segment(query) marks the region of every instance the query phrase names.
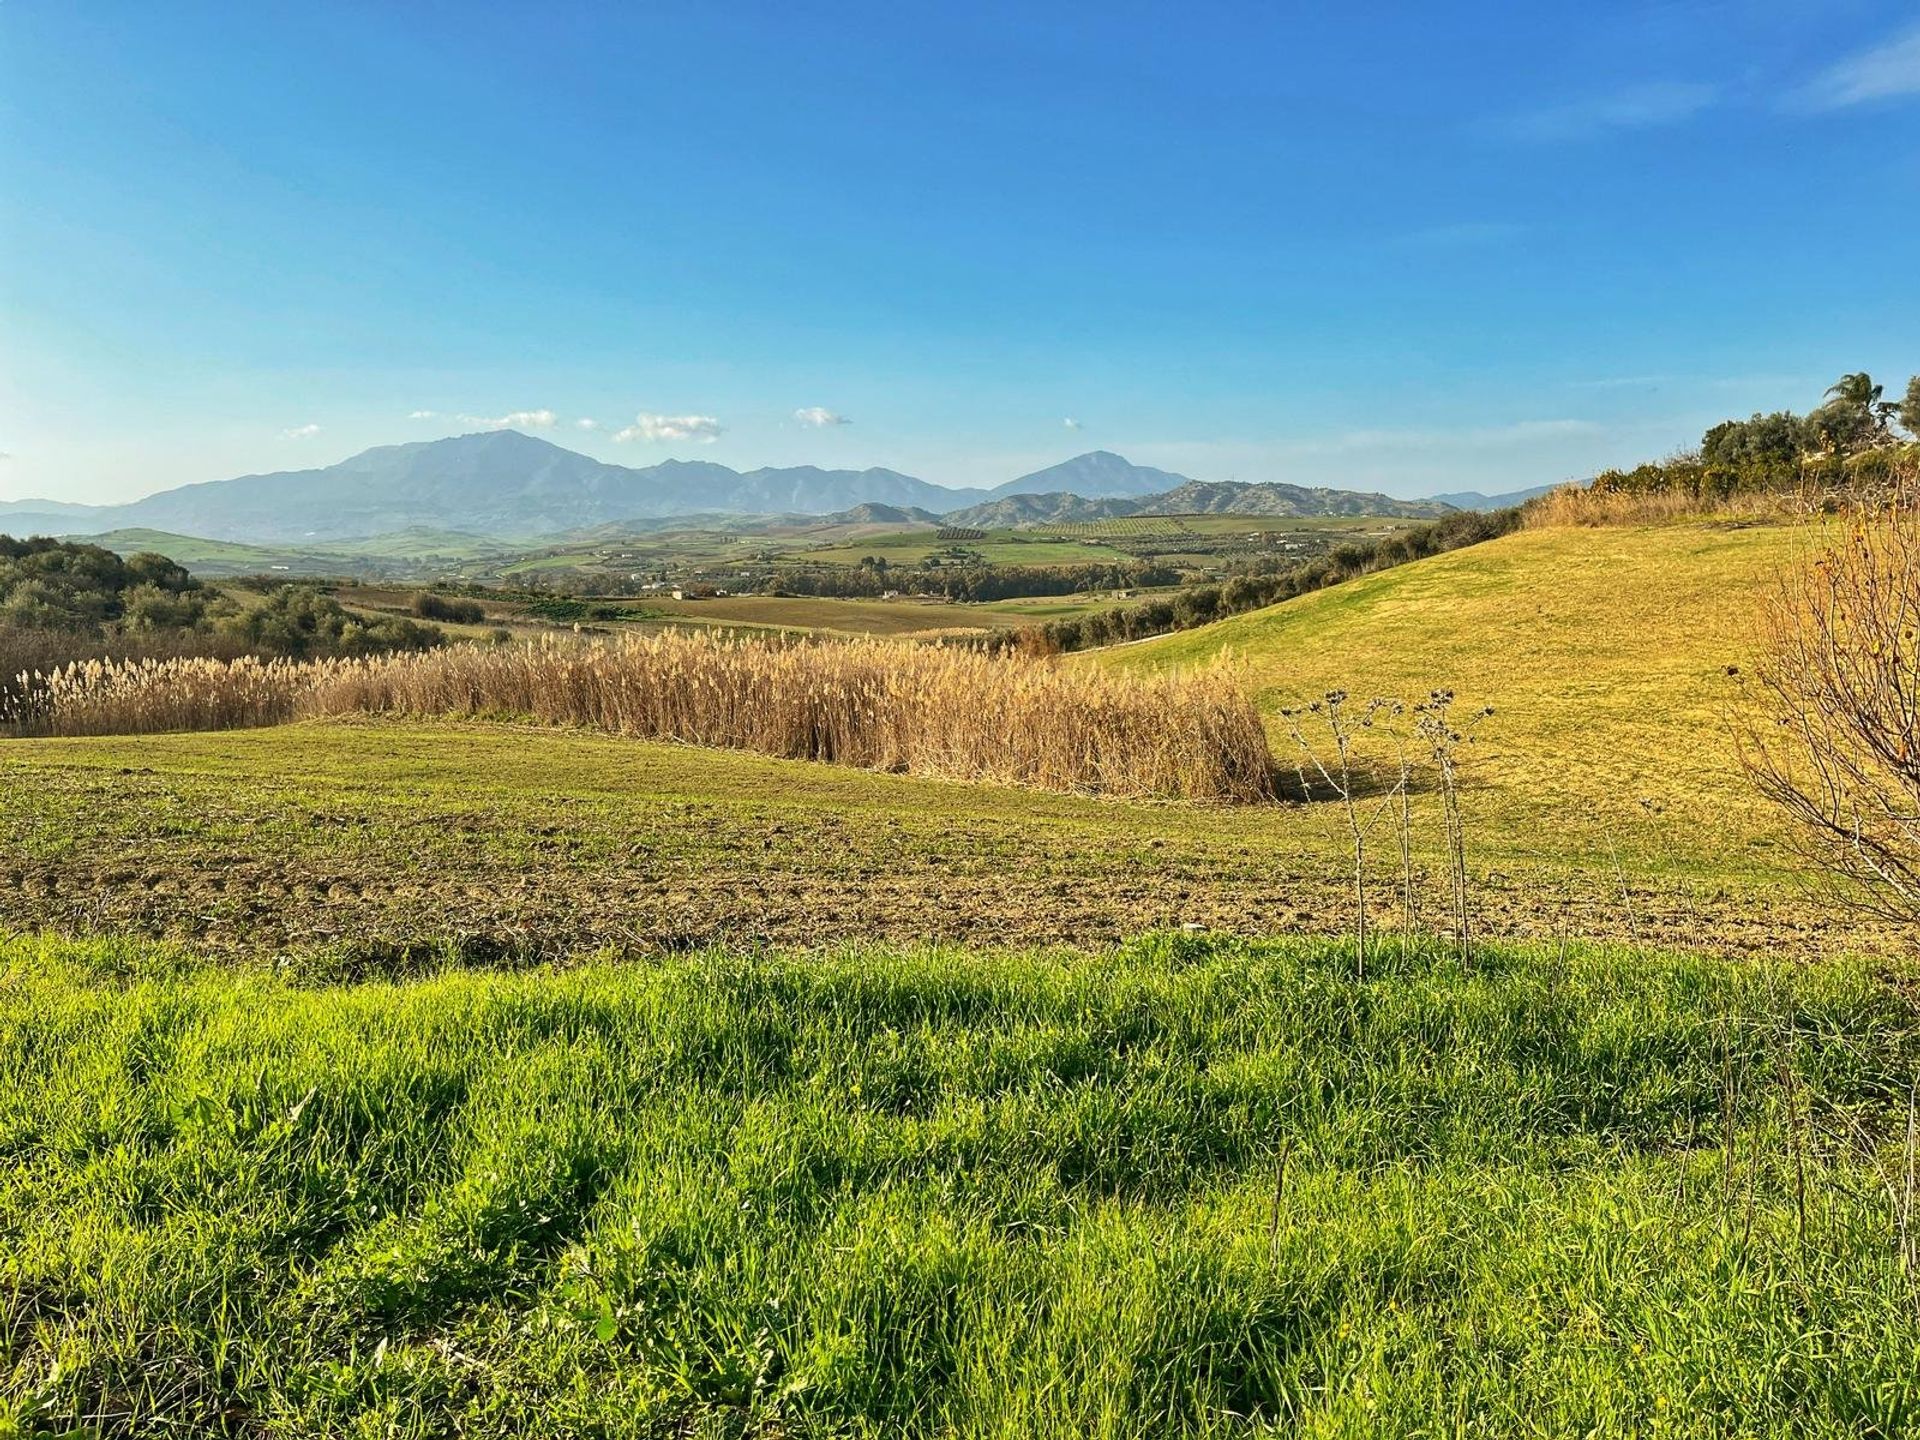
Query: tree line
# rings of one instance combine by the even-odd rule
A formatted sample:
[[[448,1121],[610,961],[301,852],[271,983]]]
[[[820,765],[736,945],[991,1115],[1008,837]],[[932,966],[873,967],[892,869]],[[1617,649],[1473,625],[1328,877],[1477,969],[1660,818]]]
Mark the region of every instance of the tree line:
[[[1890,399],[1866,371],[1843,375],[1824,395],[1821,403],[1805,415],[1786,410],[1720,422],[1705,433],[1699,445],[1662,461],[1643,464],[1629,471],[1606,470],[1595,477],[1590,488],[1597,494],[1682,493],[1703,499],[1720,499],[1741,493],[1797,489],[1871,489],[1888,485],[1920,460],[1920,376],[1911,377],[1901,399]]]
[[[893,566],[881,564],[780,570],[769,580],[775,594],[836,598],[876,598],[888,592],[939,596],[958,603],[1071,595],[1103,590],[1149,588],[1178,584],[1185,575],[1176,567],[1142,562],[1138,564],[1111,563],[1064,566]]]
[[[21,539],[0,534],[0,667],[8,674],[107,655],[146,656],[255,654],[265,657],[311,658],[430,648],[445,641],[443,630],[401,617],[369,617],[351,613],[321,587],[310,583],[280,583],[262,591],[258,604],[247,604],[202,583],[171,559],[151,552],[123,557],[101,546],[40,537]]]

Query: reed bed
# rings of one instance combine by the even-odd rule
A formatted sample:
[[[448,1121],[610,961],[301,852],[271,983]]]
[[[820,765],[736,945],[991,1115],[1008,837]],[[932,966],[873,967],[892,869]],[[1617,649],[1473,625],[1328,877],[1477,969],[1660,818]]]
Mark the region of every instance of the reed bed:
[[[1702,519],[1767,521],[1802,517],[1820,511],[1826,499],[1821,493],[1790,490],[1741,492],[1726,496],[1699,496],[1683,490],[1649,491],[1597,490],[1569,484],[1527,502],[1521,512],[1522,527],[1532,529],[1553,528],[1636,526]]]
[[[315,661],[187,660],[89,662],[28,678],[5,721],[20,733],[71,735],[233,728],[349,714],[510,718],[879,770],[1123,797],[1255,802],[1272,797],[1274,764],[1259,717],[1230,672],[1217,667],[1174,676],[1141,677],[1067,671],[1042,658],[889,642],[798,643],[665,631],[611,641],[541,640],[520,645]]]

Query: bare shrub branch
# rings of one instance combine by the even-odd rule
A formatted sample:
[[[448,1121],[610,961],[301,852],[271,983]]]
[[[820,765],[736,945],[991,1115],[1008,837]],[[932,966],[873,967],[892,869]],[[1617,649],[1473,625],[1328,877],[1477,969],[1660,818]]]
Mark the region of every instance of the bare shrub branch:
[[[1920,919],[1920,606],[1920,521],[1909,498],[1849,516],[1824,549],[1804,557],[1784,575],[1762,618],[1761,659],[1749,689],[1754,702],[1737,727],[1743,765],[1761,793],[1791,816],[1803,852],[1849,902],[1902,922]]]

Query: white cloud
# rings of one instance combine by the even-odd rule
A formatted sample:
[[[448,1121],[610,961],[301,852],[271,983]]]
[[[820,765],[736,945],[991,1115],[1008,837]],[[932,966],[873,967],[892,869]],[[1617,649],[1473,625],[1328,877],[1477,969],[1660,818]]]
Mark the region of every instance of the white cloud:
[[[1920,27],[1916,27],[1836,64],[1818,76],[1799,98],[1804,107],[1822,110],[1835,109],[1873,101],[1920,94]]]
[[[637,415],[633,424],[615,433],[613,439],[619,442],[642,440],[651,442],[693,440],[709,444],[719,437],[723,428],[716,417],[697,415],[673,416],[642,412]]]
[[[430,420],[438,418],[438,412],[425,409],[418,409],[409,413],[408,420],[419,421]]]
[[[796,409],[793,413],[793,418],[802,425],[812,428],[824,428],[851,424],[848,418],[824,407],[813,406]]]
[[[1077,432],[1083,429],[1083,425],[1081,421],[1073,417],[1065,417],[1062,422],[1065,429],[1070,431]]]
[[[310,438],[321,433],[322,427],[316,423],[309,423],[287,429],[282,431],[283,438],[292,439],[299,439]]]
[[[474,424],[493,429],[514,428],[550,428],[557,423],[558,417],[552,409],[543,409],[514,411],[498,417],[487,417],[464,414],[458,417],[463,423]]]
[[[1653,128],[1683,121],[1714,104],[1721,96],[1717,85],[1671,81],[1643,83],[1604,95],[1591,96],[1509,118],[1504,128],[1520,139],[1543,142],[1590,139],[1615,131]]]
[[[580,417],[575,420],[574,424],[577,429],[584,431],[596,431],[602,428],[598,420],[588,417]]]

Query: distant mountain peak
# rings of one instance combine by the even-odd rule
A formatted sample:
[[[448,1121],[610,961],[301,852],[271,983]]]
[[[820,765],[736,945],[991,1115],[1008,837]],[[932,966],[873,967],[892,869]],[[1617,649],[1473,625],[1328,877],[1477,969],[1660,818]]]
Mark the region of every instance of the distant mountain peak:
[[[998,486],[988,493],[994,498],[1023,495],[1068,493],[1087,499],[1115,498],[1163,493],[1190,482],[1189,477],[1133,463],[1112,451],[1093,450]]]

